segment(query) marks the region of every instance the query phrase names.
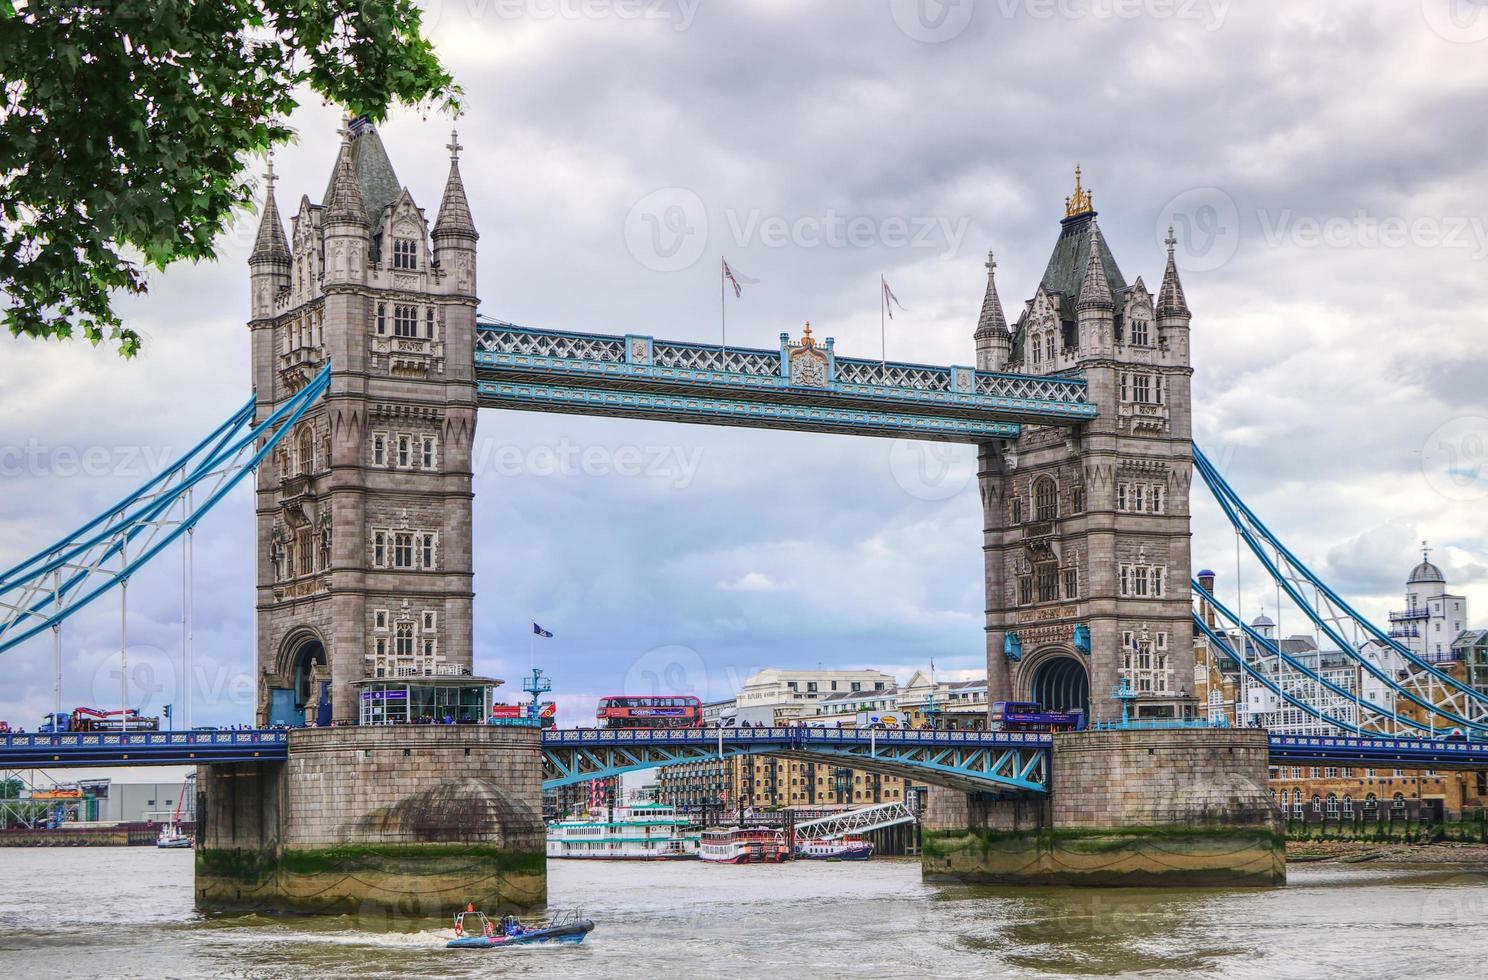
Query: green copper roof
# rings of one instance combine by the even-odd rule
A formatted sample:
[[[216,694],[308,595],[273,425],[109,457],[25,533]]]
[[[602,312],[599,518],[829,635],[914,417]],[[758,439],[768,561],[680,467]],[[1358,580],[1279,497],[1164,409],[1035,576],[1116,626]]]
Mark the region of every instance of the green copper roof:
[[[359,118],[348,123],[351,136],[351,156],[358,187],[366,207],[368,222],[375,238],[383,211],[401,194],[401,186],[384,146],[374,126],[364,118]],[[334,179],[334,171],[332,181],[328,182],[323,204],[329,207]]]
[[[1061,221],[1061,234],[1055,245],[1041,280],[1042,287],[1049,292],[1061,295],[1061,313],[1071,320],[1089,259],[1092,240],[1099,242],[1099,257],[1113,297],[1119,296],[1126,288],[1126,283],[1104,238],[1095,231],[1094,211]]]

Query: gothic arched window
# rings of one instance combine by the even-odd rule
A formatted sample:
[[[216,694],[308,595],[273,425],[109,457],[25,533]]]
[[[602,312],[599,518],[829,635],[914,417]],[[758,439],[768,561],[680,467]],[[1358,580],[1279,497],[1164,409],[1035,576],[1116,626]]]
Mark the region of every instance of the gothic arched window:
[[[393,247],[393,269],[399,269],[412,270],[417,268],[417,243],[410,239],[399,238],[394,240]]]
[[[1038,480],[1035,484],[1034,492],[1035,502],[1035,519],[1041,522],[1054,520],[1057,516],[1058,509],[1057,498],[1057,487],[1052,479],[1046,477]]]
[[[314,432],[307,427],[301,430],[298,435],[298,453],[299,473],[304,474],[310,474],[314,469]]]

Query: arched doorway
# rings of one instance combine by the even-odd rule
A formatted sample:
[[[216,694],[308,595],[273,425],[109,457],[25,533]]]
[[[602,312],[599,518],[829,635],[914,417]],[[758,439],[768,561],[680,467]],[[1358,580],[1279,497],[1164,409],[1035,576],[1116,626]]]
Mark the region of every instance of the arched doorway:
[[[316,666],[325,666],[326,656],[323,645],[318,639],[308,638],[295,651],[293,663],[293,679],[296,709],[303,717],[307,707],[317,701],[312,683],[312,668]]]
[[[1090,694],[1088,677],[1083,664],[1072,656],[1056,655],[1044,660],[1035,667],[1030,684],[1031,700],[1039,702],[1048,710],[1082,710],[1088,719],[1090,710]]]
[[[326,652],[322,641],[312,633],[306,632],[291,639],[281,663],[285,664],[284,673],[290,686],[270,688],[269,725],[299,726],[314,720],[313,714],[321,699],[313,684],[312,671],[317,666],[324,666],[327,661]]]

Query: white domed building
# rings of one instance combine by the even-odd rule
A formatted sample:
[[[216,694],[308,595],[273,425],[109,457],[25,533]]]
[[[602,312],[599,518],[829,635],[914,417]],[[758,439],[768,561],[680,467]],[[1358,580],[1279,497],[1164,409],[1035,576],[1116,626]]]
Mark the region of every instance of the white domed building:
[[[1422,561],[1412,569],[1406,584],[1406,608],[1389,614],[1391,637],[1416,654],[1434,663],[1450,662],[1453,658],[1453,643],[1467,626],[1467,601],[1465,596],[1449,594],[1445,578],[1440,568],[1429,560],[1429,550],[1423,548]]]

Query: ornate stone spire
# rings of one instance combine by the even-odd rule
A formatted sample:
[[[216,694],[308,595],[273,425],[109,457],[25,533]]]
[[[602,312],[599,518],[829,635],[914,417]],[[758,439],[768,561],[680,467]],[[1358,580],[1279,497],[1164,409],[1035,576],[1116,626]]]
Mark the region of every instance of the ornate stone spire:
[[[328,196],[324,225],[356,225],[364,228],[368,226],[366,206],[359,188],[352,159],[351,132],[348,126],[343,125],[341,131],[342,141]]]
[[[467,237],[473,239],[478,237],[474,225],[458,164],[459,151],[463,148],[458,141],[457,131],[452,130],[451,142],[446,146],[450,151],[451,165],[437,219],[431,235],[436,240],[447,237]]]
[[[1159,293],[1156,312],[1159,317],[1168,316],[1191,316],[1176,266],[1175,257],[1176,240],[1173,233],[1174,229],[1170,225],[1165,243],[1167,248],[1167,262]]]
[[[1108,280],[1101,262],[1102,238],[1097,225],[1092,228],[1089,238],[1089,255],[1076,306],[1077,311],[1091,310],[1114,311],[1114,303]]]
[[[274,190],[275,176],[273,169],[273,155],[270,151],[266,175],[266,197],[255,242],[249,258],[250,264],[271,263],[287,265],[291,263],[291,256],[276,202]]]
[[[1009,327],[995,286],[995,273],[996,263],[993,253],[989,250],[986,265],[988,272],[987,286],[975,335],[978,339],[999,334],[1005,335],[1009,333]]]

